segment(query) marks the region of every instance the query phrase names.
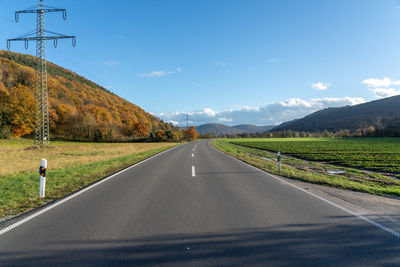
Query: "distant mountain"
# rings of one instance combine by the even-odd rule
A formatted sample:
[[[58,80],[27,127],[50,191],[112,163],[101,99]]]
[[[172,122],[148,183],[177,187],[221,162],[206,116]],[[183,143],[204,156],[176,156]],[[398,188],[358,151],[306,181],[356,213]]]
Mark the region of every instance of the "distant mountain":
[[[245,132],[239,129],[236,129],[232,127],[221,124],[211,123],[213,124],[205,124],[198,126],[196,126],[196,131],[201,135],[207,134],[214,135],[220,135],[218,136],[225,135],[241,134]]]
[[[220,136],[229,135],[242,134],[247,133],[251,133],[264,132],[268,130],[273,128],[273,126],[257,126],[249,124],[244,124],[233,126],[229,126],[221,124],[211,123],[213,124],[205,124],[198,126],[196,126],[196,131],[201,135],[207,134]]]
[[[264,132],[270,130],[276,126],[271,125],[269,126],[258,126],[250,124],[239,124],[241,125],[232,126],[232,128],[238,129],[243,131],[247,133],[257,133]]]
[[[284,123],[273,128],[273,131],[289,130],[313,132],[327,130],[333,132],[346,129],[352,131],[369,128],[375,131],[400,132],[400,96],[395,96],[391,97],[364,103],[358,105],[324,109],[313,113],[301,119],[295,120],[289,123]]]

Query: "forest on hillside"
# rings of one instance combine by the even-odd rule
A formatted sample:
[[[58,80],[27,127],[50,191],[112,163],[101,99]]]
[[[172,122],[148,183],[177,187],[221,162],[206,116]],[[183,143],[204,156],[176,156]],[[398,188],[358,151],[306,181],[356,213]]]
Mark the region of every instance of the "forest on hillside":
[[[195,128],[184,131],[151,115],[139,107],[112,93],[91,81],[70,71],[48,62],[48,81],[50,126],[51,138],[82,141],[126,141],[142,139],[162,140],[179,140],[183,138],[192,138],[195,133]],[[34,110],[35,67],[36,58],[32,56],[5,51],[0,51],[0,138],[27,136],[32,135],[34,128]]]

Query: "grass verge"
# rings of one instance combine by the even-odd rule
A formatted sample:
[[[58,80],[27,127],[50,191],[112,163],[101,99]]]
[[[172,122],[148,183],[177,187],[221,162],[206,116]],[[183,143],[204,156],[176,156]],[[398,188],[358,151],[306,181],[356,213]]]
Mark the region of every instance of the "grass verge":
[[[77,165],[59,169],[49,169],[47,173],[46,186],[46,196],[42,199],[38,198],[39,178],[39,174],[28,172],[23,172],[6,176],[0,176],[0,218],[2,218],[18,214],[40,206],[48,202],[62,197],[96,181],[112,173],[136,163],[177,145],[172,143],[171,145],[145,151],[129,155],[122,156],[110,159],[93,162],[86,164]]]
[[[272,160],[274,157],[273,153],[230,143],[227,139],[220,139],[212,141],[212,145],[221,151],[238,159],[267,172],[285,177],[312,183],[319,184],[356,191],[369,193],[379,195],[383,195],[400,196],[400,181],[394,179],[378,173],[368,173],[355,169],[343,167],[339,167],[332,165],[316,162],[312,162],[294,158],[284,157],[281,167],[281,173],[277,169],[277,163]],[[344,174],[327,174],[326,169],[343,170]]]
[[[33,146],[33,140],[18,138],[9,140],[0,140],[0,176],[10,176],[18,173],[27,172],[36,172],[42,158],[48,159],[48,169],[62,169],[77,165],[86,164],[98,161],[107,160],[159,148],[170,145],[170,143],[103,143],[81,142],[52,141],[48,147],[40,148]]]

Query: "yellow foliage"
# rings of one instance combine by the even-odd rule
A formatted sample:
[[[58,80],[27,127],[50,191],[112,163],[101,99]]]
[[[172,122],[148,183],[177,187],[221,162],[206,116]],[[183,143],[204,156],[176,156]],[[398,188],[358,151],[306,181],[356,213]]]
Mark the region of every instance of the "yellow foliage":
[[[28,134],[32,132],[34,127],[33,115],[34,111],[34,98],[33,94],[28,87],[19,84],[15,87],[10,90],[9,99],[9,107],[11,111],[10,114],[10,118],[11,132],[14,137],[17,137]]]
[[[9,93],[7,89],[1,81],[0,84],[0,92],[2,92],[6,94],[7,95],[9,95]]]
[[[52,64],[48,63],[49,110],[51,131],[65,137],[69,134],[74,133],[84,134],[89,140],[97,130],[108,134],[112,131],[118,131],[115,136],[125,133],[131,136],[137,131],[136,135],[147,136],[150,130],[169,129],[167,125],[161,124],[159,119],[146,112],[139,107],[83,78],[72,72]],[[12,110],[11,114],[6,114],[7,120],[11,125],[13,135],[18,136],[29,134],[33,130],[34,110],[35,69],[26,65],[36,61],[33,57],[16,53],[0,51],[0,95],[9,95],[8,99],[2,98],[1,103]],[[92,119],[88,120],[83,118],[94,118],[94,126]],[[83,123],[83,121],[90,121],[90,123]]]

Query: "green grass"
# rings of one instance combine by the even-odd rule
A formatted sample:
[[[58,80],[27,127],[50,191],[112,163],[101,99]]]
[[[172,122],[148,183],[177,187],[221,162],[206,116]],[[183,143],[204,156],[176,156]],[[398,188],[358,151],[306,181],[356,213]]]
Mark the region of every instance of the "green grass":
[[[163,147],[133,154],[119,157],[111,159],[93,162],[86,164],[77,165],[66,168],[56,169],[49,169],[46,176],[46,196],[42,199],[38,198],[39,179],[39,175],[35,173],[29,172],[18,173],[6,176],[0,176],[0,218],[20,213],[40,206],[48,202],[62,197],[96,181],[105,176],[152,156],[176,145],[172,144],[169,146]]]
[[[232,156],[270,173],[279,175],[308,182],[357,191],[380,195],[385,195],[400,196],[400,181],[396,179],[392,176],[379,173],[373,173],[349,167],[339,166],[333,164],[317,161],[305,160],[283,154],[283,158],[281,172],[279,173],[277,169],[277,163],[273,161],[276,155],[276,151],[261,149],[259,144],[256,148],[249,146],[243,146],[244,143],[248,144],[252,142],[264,143],[279,143],[282,145],[290,146],[294,142],[308,143],[309,142],[331,142],[333,139],[316,139],[314,138],[310,140],[304,139],[257,139],[221,139],[213,141],[213,145],[218,149]],[[340,170],[345,172],[342,174],[331,174],[327,170]],[[269,161],[263,158],[269,158]],[[347,144],[351,145],[351,141]]]
[[[230,141],[235,144],[274,152],[279,151],[284,154],[307,160],[328,162],[333,164],[381,172],[400,173],[400,138],[332,138],[312,138],[292,139],[257,139],[253,140],[247,139],[240,140],[240,139]]]

